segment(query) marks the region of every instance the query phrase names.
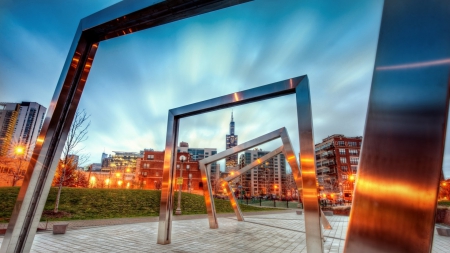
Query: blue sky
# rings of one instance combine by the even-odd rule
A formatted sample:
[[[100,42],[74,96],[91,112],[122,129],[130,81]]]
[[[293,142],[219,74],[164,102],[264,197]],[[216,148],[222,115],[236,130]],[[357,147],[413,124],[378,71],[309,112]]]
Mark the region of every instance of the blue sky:
[[[99,162],[102,151],[137,151],[147,148],[163,150],[165,139],[168,109],[306,74],[310,78],[315,142],[336,133],[352,136],[363,135],[369,92],[375,57],[381,13],[382,1],[341,1],[257,0],[252,2],[191,18],[100,43],[79,107],[92,114],[88,140],[84,143],[85,151],[91,154],[91,162]],[[79,20],[118,1],[77,1],[73,0],[19,1],[5,0],[0,5],[0,101],[11,102],[34,101],[48,107],[79,21]],[[240,143],[276,129],[285,126],[298,153],[298,130],[296,125],[295,100],[292,95],[267,101],[233,108]],[[231,109],[227,109],[181,120],[180,141],[187,141],[191,147],[209,147],[224,150]],[[279,146],[281,142],[274,141],[260,147],[269,151]],[[450,175],[450,166],[445,165],[446,175]]]

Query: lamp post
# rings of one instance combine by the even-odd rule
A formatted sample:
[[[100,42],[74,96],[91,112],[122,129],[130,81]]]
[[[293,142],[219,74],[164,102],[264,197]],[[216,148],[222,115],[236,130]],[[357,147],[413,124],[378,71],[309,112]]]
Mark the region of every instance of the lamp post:
[[[183,164],[186,158],[183,154],[179,159],[180,159],[181,164],[180,169],[180,176],[178,181],[177,179],[177,182],[179,185],[178,199],[176,213],[175,211],[175,215],[180,215],[182,214],[181,207],[181,194],[182,188],[183,178],[182,178]]]

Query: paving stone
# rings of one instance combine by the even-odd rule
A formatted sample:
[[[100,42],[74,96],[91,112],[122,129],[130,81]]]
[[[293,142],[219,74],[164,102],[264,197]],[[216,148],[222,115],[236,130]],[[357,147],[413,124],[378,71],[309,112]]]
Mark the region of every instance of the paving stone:
[[[255,214],[245,215],[245,222],[238,222],[232,215],[223,215],[218,217],[219,229],[209,229],[207,220],[205,216],[190,216],[179,217],[172,223],[172,243],[167,245],[160,245],[156,243],[158,223],[154,217],[150,218],[112,219],[108,221],[86,221],[72,222],[66,234],[60,235],[54,235],[48,232],[41,232],[36,235],[31,251],[35,253],[44,252],[176,252],[180,253],[195,252],[306,252],[304,216],[297,216],[294,212]],[[348,222],[348,217],[342,216],[327,216],[332,228],[332,230],[322,230],[325,238],[324,247],[326,253],[343,252]],[[450,237],[439,236],[435,230],[432,253],[446,253],[450,247]],[[0,245],[3,240],[0,236]]]

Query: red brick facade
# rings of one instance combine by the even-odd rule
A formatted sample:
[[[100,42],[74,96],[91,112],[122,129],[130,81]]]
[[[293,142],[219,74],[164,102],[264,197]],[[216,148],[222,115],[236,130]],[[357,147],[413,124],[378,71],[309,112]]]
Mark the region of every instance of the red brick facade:
[[[362,141],[362,137],[346,137],[343,135],[333,135],[326,138],[320,143],[315,145],[316,163],[316,169],[320,190],[321,198],[343,199],[350,201],[352,200],[352,194],[354,187],[359,160],[361,145]]]
[[[145,151],[142,159],[139,164],[139,181],[141,188],[146,189],[155,189],[160,190],[162,186],[162,181],[164,158],[164,151]],[[190,154],[186,152],[179,152],[177,155],[177,166],[175,178],[180,177],[180,170],[181,164],[183,168],[182,171],[183,183],[182,187],[183,191],[188,191],[189,180],[191,184],[191,191],[195,191],[202,190],[201,173],[198,165],[198,161],[191,161]],[[181,155],[187,157],[187,161],[181,163],[180,159]],[[177,190],[179,186],[177,184],[176,188]]]

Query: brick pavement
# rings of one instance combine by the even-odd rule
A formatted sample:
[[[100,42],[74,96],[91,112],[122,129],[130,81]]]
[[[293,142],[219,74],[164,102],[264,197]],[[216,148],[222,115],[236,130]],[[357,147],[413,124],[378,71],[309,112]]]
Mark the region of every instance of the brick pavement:
[[[219,215],[219,229],[209,229],[207,220],[205,215],[183,216],[177,217],[173,224],[172,243],[168,245],[156,245],[157,227],[156,217],[148,218],[140,218],[114,219],[112,223],[127,222],[139,222],[133,224],[109,225],[105,223],[96,227],[74,227],[64,235],[54,235],[49,232],[41,232],[37,234],[32,248],[32,252],[129,252],[235,252],[306,252],[306,247],[303,215],[296,215],[293,210],[288,212],[256,213],[244,213],[246,222],[239,222],[230,214]],[[324,230],[325,241],[324,246],[325,252],[342,252],[348,223],[348,217],[342,216],[327,217],[334,229],[330,230]],[[448,252],[450,245],[450,237],[439,236],[435,233],[433,245],[433,252],[438,253]]]

